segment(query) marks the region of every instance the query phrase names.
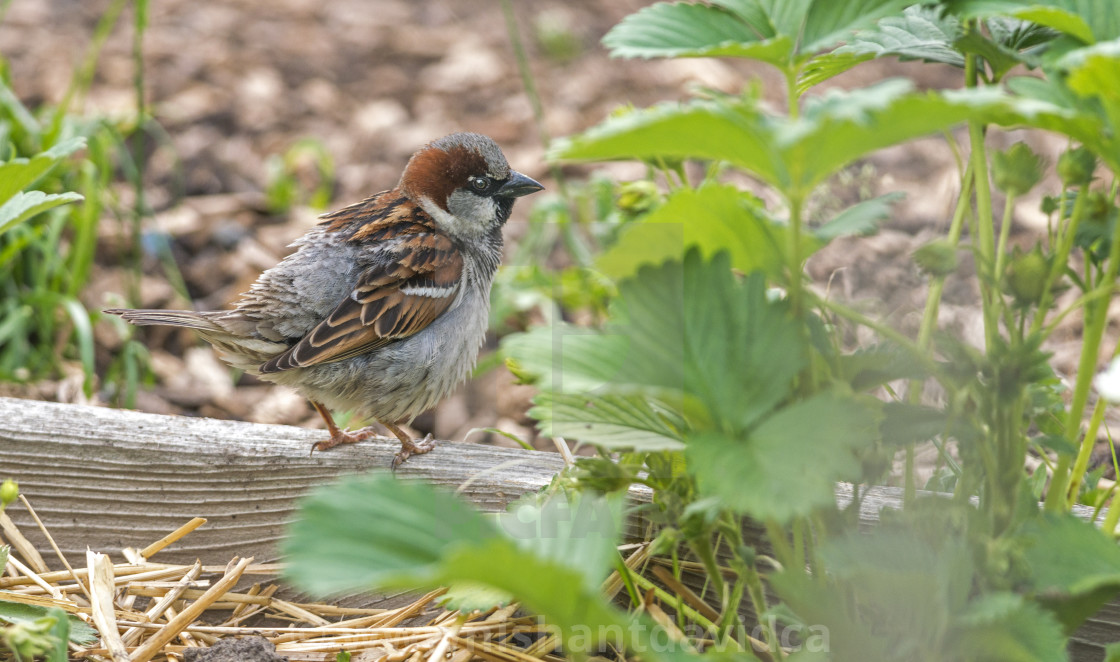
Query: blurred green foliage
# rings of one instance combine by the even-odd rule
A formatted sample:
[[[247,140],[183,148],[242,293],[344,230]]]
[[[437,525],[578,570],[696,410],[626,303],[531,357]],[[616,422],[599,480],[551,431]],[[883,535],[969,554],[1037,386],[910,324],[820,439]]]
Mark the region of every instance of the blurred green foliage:
[[[468,525],[454,549],[433,538],[413,564],[356,537],[346,526],[355,510],[376,497],[378,512],[415,511],[417,521],[462,507],[433,494],[397,494],[385,480],[349,481],[308,500],[289,542],[294,577],[304,588],[341,590],[329,580],[360,575],[373,587],[428,588],[439,578],[498,588],[555,623],[567,647],[581,624],[595,631],[626,622],[631,636],[598,641],[646,659],[751,657],[760,639],[768,660],[1065,660],[1070,635],[1120,589],[1120,551],[1115,540],[1120,508],[1112,508],[1100,529],[1070,513],[1077,500],[1098,508],[1116,496],[1087,468],[1106,405],[1089,397],[1120,267],[1117,196],[1120,191],[1120,6],[1110,0],[953,0],[910,7],[910,0],[658,2],[626,18],[603,39],[615,57],[739,57],[775,67],[787,84],[783,112],[762,103],[755,88],[618,112],[584,133],[551,144],[554,161],[636,160],[650,168],[649,180],[617,186],[597,181],[570,185],[571,197],[539,202],[516,262],[496,291],[496,319],[532,327],[502,340],[510,370],[540,388],[531,413],[545,434],[592,444],[601,450],[555,480],[547,498],[619,498],[635,484],[654,490],[647,515],[662,527],[653,545],[679,577],[684,557],[703,566],[715,618],[678,609],[676,627],[694,626],[712,644],[702,653],[686,646],[647,648],[644,602],[633,589],[629,620],[597,596],[579,596],[578,585],[601,580],[606,570],[593,563],[545,598],[540,578],[569,571],[540,564],[562,542],[526,543],[514,554],[499,533]],[[961,190],[948,231],[913,256],[926,277],[928,299],[916,332],[903,332],[809,286],[805,260],[839,237],[870,235],[891,214],[892,194],[844,205],[820,203],[819,190],[873,151],[941,132],[960,159]],[[806,94],[812,87],[879,56],[946,64],[960,68],[964,90],[924,91],[905,79],[878,80],[853,90]],[[961,271],[963,251],[971,251],[980,293],[984,340],[979,348],[937,327],[945,279]],[[1047,241],[1026,252],[1008,244],[1016,200],[1043,182],[1061,180],[1044,205],[1051,219]],[[1060,321],[1074,312],[1084,317],[1084,344],[1077,372],[1065,390],[1042,347]],[[1055,133],[1073,145],[1052,167],[1025,145],[990,153],[985,138],[993,128],[1026,126]],[[860,523],[868,486],[881,483],[897,452],[905,459],[901,511],[881,513],[880,525],[868,533]],[[915,443],[931,441],[941,455],[928,487],[950,495],[920,495],[913,467]],[[788,630],[815,626],[827,632],[829,645],[815,650],[787,639]],[[472,563],[483,553],[503,558],[501,578]],[[765,550],[746,544],[747,525],[763,527]],[[747,601],[761,622],[750,634],[739,614]],[[837,504],[836,482],[854,485],[850,503]],[[737,186],[746,176],[768,191],[760,198]],[[1040,454],[1046,470],[1026,472],[1028,452]],[[616,560],[616,567],[631,587],[643,579]],[[921,400],[928,383],[946,395],[931,404]],[[964,125],[969,144],[960,146],[950,129]],[[570,605],[575,598],[586,606],[573,622]],[[1077,298],[1054,296],[1073,287]],[[850,345],[860,334],[873,344]]]

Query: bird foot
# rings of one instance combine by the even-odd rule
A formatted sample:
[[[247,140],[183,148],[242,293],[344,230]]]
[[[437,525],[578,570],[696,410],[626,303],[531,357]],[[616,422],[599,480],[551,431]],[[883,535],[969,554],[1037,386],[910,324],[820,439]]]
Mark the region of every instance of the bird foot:
[[[432,434],[428,434],[423,440],[417,441],[401,439],[401,450],[394,457],[390,466],[392,471],[396,471],[397,468],[413,455],[419,455],[427,453],[434,449],[437,443]]]
[[[343,444],[357,443],[375,436],[375,432],[371,426],[354,431],[342,429],[335,429],[330,438],[322,441],[316,442],[312,447],[311,451],[312,455],[316,451],[324,451]]]

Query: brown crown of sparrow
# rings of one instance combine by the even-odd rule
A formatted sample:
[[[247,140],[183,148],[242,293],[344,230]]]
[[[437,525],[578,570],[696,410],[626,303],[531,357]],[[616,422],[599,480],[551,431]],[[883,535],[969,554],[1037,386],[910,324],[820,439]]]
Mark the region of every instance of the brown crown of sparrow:
[[[455,133],[424,146],[411,157],[396,187],[323,217],[319,224],[293,244],[296,251],[260,275],[229,311],[105,310],[137,325],[170,325],[190,328],[215,347],[223,361],[268,381],[289,386],[309,399],[326,423],[331,437],[312,446],[313,452],[373,437],[372,428],[350,431],[337,427],[328,410],[346,410],[381,423],[400,440],[401,450],[391,463],[394,469],[411,455],[429,452],[435,445],[430,435],[417,442],[398,427],[446,397],[472,370],[487,329],[490,287],[502,254],[502,226],[509,218],[515,199],[543,189],[538,182],[511,169],[496,142],[478,133]]]

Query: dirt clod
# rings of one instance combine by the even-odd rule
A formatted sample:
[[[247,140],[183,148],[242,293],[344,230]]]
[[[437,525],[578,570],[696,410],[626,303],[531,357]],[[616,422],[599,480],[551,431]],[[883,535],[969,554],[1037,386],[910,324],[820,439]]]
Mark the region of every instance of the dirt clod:
[[[220,640],[209,648],[190,648],[184,651],[183,658],[184,662],[288,662],[289,657],[277,655],[275,647],[272,643],[261,637],[245,637]]]

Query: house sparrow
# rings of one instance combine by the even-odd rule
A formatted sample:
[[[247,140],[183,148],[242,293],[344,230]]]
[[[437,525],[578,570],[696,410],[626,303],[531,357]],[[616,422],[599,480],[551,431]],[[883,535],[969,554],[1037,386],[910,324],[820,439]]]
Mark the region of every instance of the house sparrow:
[[[117,309],[105,310],[137,325],[170,325],[190,328],[215,347],[223,361],[268,381],[289,386],[308,398],[327,424],[331,438],[314,444],[312,451],[365,440],[374,434],[371,428],[349,431],[336,426],[328,409],[353,411],[365,418],[378,420],[402,442],[392,463],[393,470],[411,455],[425,453],[435,447],[431,435],[417,442],[398,428],[448,395],[473,368],[488,325],[489,292],[502,252],[501,228],[508,219],[516,198],[544,189],[538,182],[511,169],[499,147],[489,138],[475,133],[456,133],[427,144],[411,157],[396,187],[323,217],[318,225],[293,244],[298,250],[262,274],[231,310],[210,312]]]

